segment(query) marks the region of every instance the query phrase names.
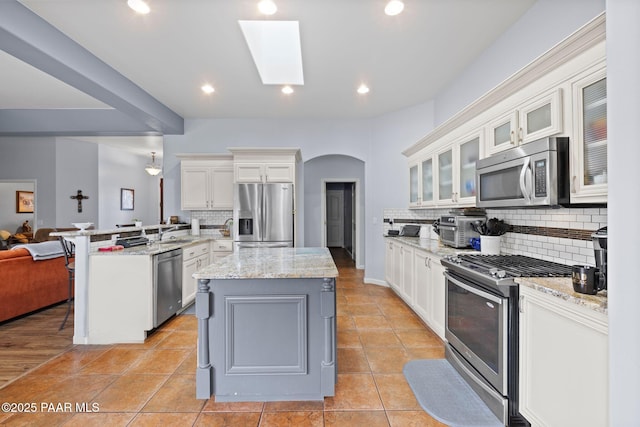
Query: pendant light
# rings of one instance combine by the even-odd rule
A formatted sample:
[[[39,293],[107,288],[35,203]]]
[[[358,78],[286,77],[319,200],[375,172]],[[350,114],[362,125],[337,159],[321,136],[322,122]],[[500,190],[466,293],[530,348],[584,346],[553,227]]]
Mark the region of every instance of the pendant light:
[[[153,176],[157,176],[162,170],[155,162],[155,152],[151,152],[152,156],[152,162],[145,167],[145,171],[150,175]]]

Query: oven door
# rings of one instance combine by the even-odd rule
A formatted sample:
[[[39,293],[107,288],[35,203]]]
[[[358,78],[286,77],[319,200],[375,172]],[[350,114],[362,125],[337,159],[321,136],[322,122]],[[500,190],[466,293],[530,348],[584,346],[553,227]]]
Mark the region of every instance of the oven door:
[[[445,273],[446,283],[446,323],[445,336],[451,346],[471,365],[498,391],[505,397],[508,393],[507,379],[508,361],[507,357],[508,345],[508,298],[488,292],[474,283],[459,276],[454,276],[448,269]]]

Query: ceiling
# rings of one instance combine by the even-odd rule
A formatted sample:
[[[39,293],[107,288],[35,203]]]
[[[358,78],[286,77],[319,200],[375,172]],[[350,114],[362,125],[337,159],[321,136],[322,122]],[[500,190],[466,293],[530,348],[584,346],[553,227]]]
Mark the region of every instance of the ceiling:
[[[125,0],[21,0],[24,5],[183,118],[361,118],[372,117],[427,101],[445,87],[486,48],[533,4],[533,0],[405,0],[405,12],[392,18],[383,14],[385,0],[276,0],[279,11],[268,20],[299,20],[304,71],[304,86],[296,86],[294,94],[287,96],[281,93],[279,86],[262,85],[237,20],[266,19],[257,12],[256,0],[148,0],[152,11],[147,15],[138,15],[128,8]],[[60,108],[99,109],[108,105],[1,51],[0,109]],[[370,93],[364,96],[356,94],[356,89],[362,81],[371,87]],[[217,91],[208,97],[200,89],[204,83],[211,83]]]

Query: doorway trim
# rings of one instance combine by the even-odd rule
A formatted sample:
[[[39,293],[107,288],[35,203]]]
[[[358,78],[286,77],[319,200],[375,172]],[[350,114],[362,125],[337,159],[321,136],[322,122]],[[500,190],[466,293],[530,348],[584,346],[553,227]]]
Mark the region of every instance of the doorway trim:
[[[361,211],[360,213],[361,199],[360,180],[357,178],[323,178],[321,181],[321,221],[319,225],[321,229],[322,243],[323,248],[327,246],[327,232],[326,223],[327,219],[326,214],[326,197],[327,199],[326,188],[328,183],[353,183],[356,201],[353,207],[355,214],[355,225],[356,225],[353,237],[353,246],[356,256],[355,263],[357,269],[364,269],[362,249],[360,246],[360,238],[362,231]]]

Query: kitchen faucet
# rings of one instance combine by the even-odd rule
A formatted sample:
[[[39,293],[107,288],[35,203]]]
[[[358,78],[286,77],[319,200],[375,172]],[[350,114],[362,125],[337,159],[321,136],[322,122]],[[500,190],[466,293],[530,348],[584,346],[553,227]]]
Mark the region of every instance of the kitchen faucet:
[[[165,233],[174,230],[178,230],[179,226],[175,225],[168,228],[163,231],[162,225],[159,225],[158,230],[158,241],[162,241],[162,237],[164,234]]]

